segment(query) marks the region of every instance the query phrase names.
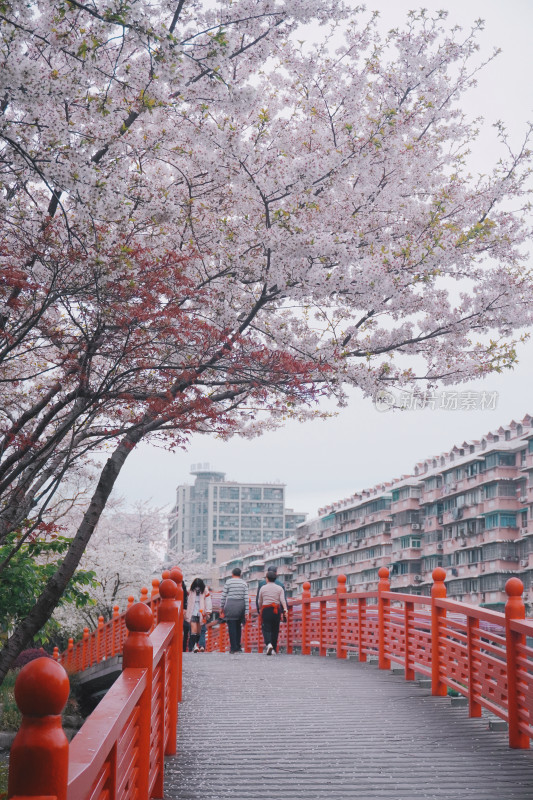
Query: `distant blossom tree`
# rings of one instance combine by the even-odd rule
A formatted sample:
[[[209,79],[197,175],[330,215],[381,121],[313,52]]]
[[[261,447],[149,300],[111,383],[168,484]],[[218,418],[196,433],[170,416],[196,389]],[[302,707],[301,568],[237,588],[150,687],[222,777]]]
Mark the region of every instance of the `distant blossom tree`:
[[[152,507],[148,501],[139,501],[131,508],[126,508],[123,501],[117,501],[110,504],[103,513],[80,562],[81,568],[94,573],[94,585],[87,590],[92,602],[76,609],[59,609],[53,616],[64,628],[77,634],[84,625],[95,627],[101,614],[106,620],[111,618],[114,606],[118,604],[123,609],[130,594],[138,598],[141,587],[145,585],[151,590],[150,580],[153,575],[160,578],[165,554],[165,521],[161,509]],[[74,517],[70,522],[75,532],[80,520]]]
[[[374,18],[337,0],[150,0],[27,0],[0,0],[2,83],[0,94],[0,215],[5,222],[0,233],[0,359],[4,392],[0,425],[0,543],[15,532],[18,546],[28,535],[47,535],[50,503],[67,474],[104,447],[109,453],[66,556],[0,655],[0,678],[20,649],[48,619],[81,558],[126,458],[143,438],[158,437],[170,447],[184,447],[191,432],[251,435],[292,415],[311,416],[321,395],[345,400],[343,386],[352,384],[371,397],[382,387],[455,383],[510,366],[516,358],[514,332],[531,323],[531,276],[525,265],[528,219],[529,127],[520,146],[513,151],[500,124],[502,158],[475,179],[468,173],[467,154],[475,141],[477,124],[459,111],[459,99],[476,82],[479,22],[467,33],[447,26],[445,14],[410,13],[404,28],[380,36]],[[316,21],[325,35],[315,48],[298,42],[298,26]]]

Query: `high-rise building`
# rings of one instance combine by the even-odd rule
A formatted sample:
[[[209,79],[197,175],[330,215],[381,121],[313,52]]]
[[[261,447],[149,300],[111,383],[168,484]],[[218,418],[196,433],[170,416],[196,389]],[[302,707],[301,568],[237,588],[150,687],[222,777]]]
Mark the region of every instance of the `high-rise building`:
[[[290,536],[298,523],[304,521],[306,516],[285,508],[285,485],[280,483],[241,483],[225,480],[225,473],[211,470],[208,464],[196,464],[191,467],[191,474],[195,476],[194,485],[178,485],[176,492],[176,502],[169,518],[169,552],[178,553],[192,549],[198,553],[200,559],[209,563],[220,563],[245,546],[258,545]]]

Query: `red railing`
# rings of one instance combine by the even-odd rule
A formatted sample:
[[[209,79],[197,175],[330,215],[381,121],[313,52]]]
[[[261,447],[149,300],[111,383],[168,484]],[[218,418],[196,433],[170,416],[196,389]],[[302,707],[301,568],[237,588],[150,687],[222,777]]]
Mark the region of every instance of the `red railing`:
[[[470,716],[479,717],[484,708],[507,722],[509,727],[509,745],[514,748],[527,748],[533,735],[533,649],[526,640],[533,637],[533,620],[525,620],[525,608],[522,598],[523,586],[519,578],[511,578],[506,585],[508,600],[504,614],[446,599],[445,571],[438,567],[433,573],[434,583],[430,597],[391,592],[388,569],[380,568],[378,591],[359,593],[346,593],[346,576],[339,575],[336,594],[311,598],[309,583],[304,583],[303,597],[289,601],[288,623],[280,628],[280,644],[291,654],[296,648],[305,656],[315,648],[322,656],[333,650],[338,658],[345,658],[352,652],[363,662],[370,656],[376,658],[380,669],[389,669],[392,663],[403,666],[406,680],[414,680],[417,674],[431,679],[432,695],[445,696],[449,688],[468,698]],[[262,639],[256,612],[254,607],[250,612],[243,639],[245,651],[262,650]],[[208,651],[225,651],[230,646],[225,625],[214,625],[208,632],[207,647]]]
[[[132,605],[123,616],[115,614],[113,619],[75,647],[73,643],[58,659],[74,668],[80,662],[82,669],[123,649],[123,672],[68,747],[59,717],[68,697],[68,677],[62,665],[49,659],[36,659],[21,670],[15,686],[16,699],[24,717],[11,751],[8,797],[23,800],[36,797],[60,800],[140,800],[163,796],[163,755],[175,752],[178,698],[180,694],[182,641],[181,572],[173,569],[145,601]],[[406,680],[414,680],[416,674],[430,676],[433,695],[445,695],[449,687],[468,698],[470,717],[481,716],[483,707],[508,722],[510,747],[527,748],[533,733],[533,648],[526,643],[533,634],[533,620],[526,620],[520,579],[512,577],[506,584],[508,600],[504,614],[447,600],[443,569],[434,570],[431,598],[391,592],[387,568],[379,569],[379,585],[376,592],[346,593],[346,576],[339,576],[336,594],[311,598],[309,582],[304,584],[303,597],[289,601],[289,622],[281,628],[280,644],[291,654],[296,649],[308,655],[315,647],[322,656],[333,650],[339,659],[356,652],[360,662],[374,656],[383,670],[395,663],[403,666]],[[245,651],[262,650],[260,622],[250,599],[249,618],[242,637]],[[207,650],[225,651],[228,646],[226,625],[213,625],[208,629]]]
[[[50,800],[141,800],[163,797],[163,758],[176,752],[177,705],[181,690],[181,662],[183,631],[181,572],[174,569],[153,594],[152,601],[132,604],[118,622],[116,613],[107,627],[100,624],[92,639],[94,646],[86,644],[92,638],[85,635],[80,649],[72,646],[57,661],[41,658],[27,664],[20,672],[15,685],[15,696],[23,716],[21,727],[12,746],[9,771],[8,797],[20,800],[45,797]],[[59,661],[73,667],[81,660],[81,669],[118,652],[122,650],[123,660],[121,674],[69,745],[61,726],[61,712],[68,698],[69,684],[67,673]],[[158,616],[154,625],[154,610]]]
[[[90,633],[88,626],[84,628],[83,636],[77,643],[70,639],[66,650],[60,654],[54,650],[54,656],[69,672],[79,672],[121,653],[127,634],[125,619],[126,612],[134,602],[134,596],[129,596],[126,610],[120,614],[118,605],[114,605],[112,618],[105,624],[103,615],[99,617],[97,628]],[[150,599],[147,587],[142,587],[139,601],[149,606],[152,612],[155,626],[157,618],[157,610],[160,602],[159,591],[159,579],[153,579]],[[171,571],[166,571],[162,574],[164,579],[171,576]]]

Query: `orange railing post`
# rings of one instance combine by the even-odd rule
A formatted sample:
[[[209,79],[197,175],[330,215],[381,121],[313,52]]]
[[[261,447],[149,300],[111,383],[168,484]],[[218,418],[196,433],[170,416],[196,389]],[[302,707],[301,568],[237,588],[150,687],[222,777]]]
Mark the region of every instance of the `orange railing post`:
[[[257,631],[258,653],[262,652],[261,642],[263,641],[262,626],[262,615],[260,610],[257,617]]]
[[[224,653],[226,648],[226,642],[225,638],[226,634],[227,626],[222,620],[219,629],[219,633],[218,650],[220,653]]]
[[[29,663],[21,669],[15,684],[15,698],[22,715],[22,722],[11,749],[9,766],[8,797],[23,796],[48,796],[57,800],[66,800],[67,794],[69,744],[62,727],[61,713],[67,701],[70,687],[68,677],[63,667],[52,659],[43,657]]]
[[[413,661],[413,654],[411,646],[411,639],[412,619],[414,612],[414,603],[406,601],[404,608],[404,628],[405,650],[404,676],[406,681],[413,681],[415,678],[415,672],[412,665]]]
[[[98,618],[98,622],[96,634],[96,655],[95,659],[96,663],[98,663],[105,658],[103,639],[104,633],[104,618],[101,614]]]
[[[476,640],[479,630],[479,620],[471,616],[467,616],[466,621],[467,649],[468,690],[469,717],[474,718],[478,718],[482,716],[482,706],[476,699],[476,695],[474,690],[476,666],[476,661],[479,656],[479,640],[476,647]]]
[[[293,605],[288,602],[287,625],[287,654],[293,654],[293,627],[294,623],[293,610]]]
[[[434,583],[431,590],[432,603],[431,606],[431,658],[432,680],[432,696],[446,696],[447,692],[446,684],[442,681],[441,672],[441,650],[440,646],[441,626],[446,616],[446,610],[436,607],[435,600],[446,597],[446,588],[444,582],[446,575],[445,569],[438,567],[433,570],[432,575]]]
[[[82,670],[86,670],[86,667],[90,665],[89,650],[89,628],[85,626],[83,630],[82,653]]]
[[[120,645],[117,641],[118,637],[117,634],[119,611],[119,606],[114,604],[113,608],[111,628],[111,657],[115,656],[117,649],[120,649]]]
[[[140,595],[139,602],[146,603],[148,603],[148,588],[144,585],[141,589]]]
[[[302,638],[301,645],[301,651],[302,655],[309,655],[311,651],[310,644],[307,643],[309,637],[310,617],[310,599],[311,597],[310,592],[311,584],[307,581],[303,583],[302,600],[302,617],[301,634]]]
[[[340,574],[337,578],[336,601],[336,618],[337,622],[336,629],[337,643],[336,652],[337,658],[346,659],[347,655],[347,650],[343,647],[344,629],[344,625],[346,617],[346,598],[342,596],[346,594],[346,575]]]
[[[67,667],[71,669],[72,668],[73,660],[74,642],[72,637],[68,639],[67,656]]]
[[[178,710],[179,662],[179,655],[182,650],[182,639],[179,622],[180,614],[180,608],[178,602],[178,593],[180,587],[171,579],[166,579],[161,582],[158,589],[161,599],[158,617],[160,622],[169,622],[173,624],[174,630],[172,641],[170,646],[168,667],[169,671],[168,694],[164,701],[168,704],[168,735],[164,755],[174,755],[176,751],[176,741]],[[160,733],[163,741],[163,732]]]
[[[245,622],[243,629],[243,647],[245,653],[251,653],[250,632],[250,628],[252,615],[251,610],[251,601],[249,596],[248,601],[248,607]]]
[[[139,700],[138,729],[137,745],[139,754],[138,762],[137,793],[138,798],[149,798],[149,792],[151,721],[152,680],[153,666],[153,647],[148,634],[152,627],[153,621],[151,610],[145,603],[139,602],[130,607],[126,614],[126,626],[129,632],[123,648],[123,671],[129,668],[138,668],[146,670],[146,685]]]
[[[366,623],[366,597],[359,597],[357,601],[358,603],[358,662],[367,662],[367,654],[364,649],[364,631]]]
[[[518,675],[519,659],[519,649],[525,647],[526,642],[524,634],[514,631],[511,626],[512,620],[525,618],[525,606],[522,598],[523,584],[518,578],[514,577],[508,580],[505,587],[508,598],[505,609],[506,650],[507,668],[508,706],[509,747],[519,749],[527,749],[530,745],[529,736],[520,730],[519,703],[520,683]]]
[[[179,603],[179,614],[178,627],[181,634],[181,643],[178,654],[178,702],[182,702],[182,676],[183,654],[183,636],[184,614],[184,606],[183,573],[179,567],[173,567],[169,573],[168,577],[175,582],[178,588],[177,600]],[[166,574],[163,571],[163,576]]]
[[[319,656],[326,656],[326,606],[327,601],[324,599],[320,599],[319,602]]]
[[[157,625],[158,618],[157,609],[157,605],[155,599],[159,593],[159,579],[155,578],[152,581],[152,587],[150,597],[150,603],[151,609],[153,614],[154,626]]]
[[[386,634],[388,613],[390,608],[390,603],[389,599],[383,597],[383,592],[390,592],[390,588],[389,571],[387,567],[381,567],[378,572],[379,581],[378,584],[378,669],[390,669],[391,665],[391,661],[386,654],[386,648],[387,638]]]

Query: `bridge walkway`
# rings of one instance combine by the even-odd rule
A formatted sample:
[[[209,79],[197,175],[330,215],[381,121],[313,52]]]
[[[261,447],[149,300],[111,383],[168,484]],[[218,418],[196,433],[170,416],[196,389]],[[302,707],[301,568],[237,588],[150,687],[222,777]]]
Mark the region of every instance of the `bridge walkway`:
[[[453,708],[448,698],[439,698],[400,675],[378,670],[376,664],[306,656],[233,655],[213,653],[184,655],[183,695],[178,728],[178,755],[166,759],[165,799],[170,800],[328,800],[435,800],[530,800],[533,796],[533,751],[509,749],[506,731],[490,730],[487,718],[469,719],[466,708]]]

